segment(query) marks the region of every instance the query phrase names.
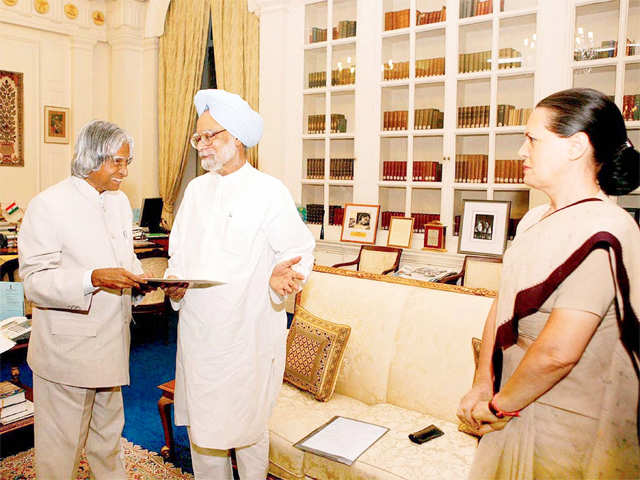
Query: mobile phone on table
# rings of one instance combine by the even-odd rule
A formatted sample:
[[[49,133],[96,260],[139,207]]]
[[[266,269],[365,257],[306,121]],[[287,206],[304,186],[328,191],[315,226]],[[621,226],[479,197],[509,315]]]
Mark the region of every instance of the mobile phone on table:
[[[419,431],[409,434],[409,438],[413,443],[421,444],[445,434],[440,429],[433,424]]]

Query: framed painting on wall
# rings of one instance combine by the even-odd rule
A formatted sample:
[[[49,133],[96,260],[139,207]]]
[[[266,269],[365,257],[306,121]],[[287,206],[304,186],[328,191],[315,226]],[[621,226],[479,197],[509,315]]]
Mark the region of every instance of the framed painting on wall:
[[[23,87],[23,73],[13,72],[0,70],[0,166],[24,166],[24,118]]]
[[[69,144],[69,109],[62,107],[44,106],[45,124],[45,135],[44,139],[45,143],[52,143]]]

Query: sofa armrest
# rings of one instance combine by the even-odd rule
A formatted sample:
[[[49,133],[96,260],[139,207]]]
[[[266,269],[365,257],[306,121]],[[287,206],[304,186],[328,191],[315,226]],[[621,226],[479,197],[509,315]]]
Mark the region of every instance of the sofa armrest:
[[[437,282],[439,283],[443,283],[447,284],[456,285],[459,279],[463,278],[463,274],[461,271],[460,273],[449,275],[442,278]]]

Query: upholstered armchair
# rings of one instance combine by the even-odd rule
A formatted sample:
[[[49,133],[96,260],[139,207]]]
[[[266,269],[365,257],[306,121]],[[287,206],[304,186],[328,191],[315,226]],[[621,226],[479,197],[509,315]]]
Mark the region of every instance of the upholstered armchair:
[[[333,265],[334,268],[340,268],[355,265],[357,271],[380,274],[387,274],[398,271],[399,267],[402,249],[391,247],[362,245],[357,258],[351,262],[341,263]]]
[[[502,266],[502,259],[494,257],[474,256],[465,256],[462,269],[459,273],[442,278],[439,283],[457,284],[460,279],[462,286],[473,288],[481,288],[498,291],[499,290]]]

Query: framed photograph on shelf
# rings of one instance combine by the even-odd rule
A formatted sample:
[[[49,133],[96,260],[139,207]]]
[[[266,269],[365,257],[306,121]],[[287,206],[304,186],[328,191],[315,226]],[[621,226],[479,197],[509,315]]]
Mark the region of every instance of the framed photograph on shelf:
[[[69,127],[70,123],[69,114],[69,109],[62,107],[44,106],[44,113],[45,118],[44,141],[46,143],[52,143],[67,144],[70,142]]]
[[[389,233],[387,242],[387,246],[403,248],[410,248],[413,231],[413,227],[415,219],[412,217],[408,217],[392,216],[390,219]]]
[[[446,227],[440,221],[435,221],[425,224],[423,251],[426,250],[445,252]]]
[[[368,244],[375,244],[380,205],[352,204],[346,204],[341,233],[341,241]]]
[[[458,253],[471,254],[499,257],[503,255],[506,246],[510,209],[510,201],[472,200],[465,199],[461,223],[458,247]]]

